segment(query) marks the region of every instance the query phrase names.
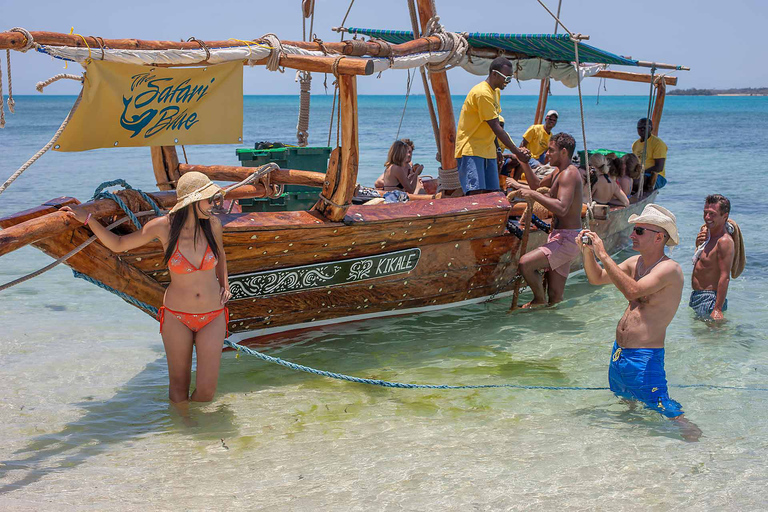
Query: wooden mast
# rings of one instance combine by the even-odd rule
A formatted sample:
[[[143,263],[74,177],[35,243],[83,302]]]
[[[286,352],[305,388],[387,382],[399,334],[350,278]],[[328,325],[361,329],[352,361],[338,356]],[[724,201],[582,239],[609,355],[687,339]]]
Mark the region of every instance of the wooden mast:
[[[437,107],[439,120],[441,167],[446,170],[458,168],[455,155],[456,124],[447,76],[445,71],[436,72],[430,71],[430,78]],[[434,0],[417,0],[419,17],[422,33],[426,30],[427,22],[436,15]],[[449,195],[454,191],[444,190]]]
[[[157,186],[161,190],[172,190],[176,188],[176,183],[180,176],[179,169],[179,161],[175,146],[152,146],[150,149],[153,168]]]
[[[660,80],[655,84],[656,90],[656,97],[655,104],[652,116],[652,134],[657,136],[659,131],[659,126],[662,114],[666,92],[666,81]]]
[[[341,221],[344,217],[353,197],[357,179],[359,157],[356,76],[340,75],[338,79],[339,83],[339,96],[341,147],[332,152],[321,197],[313,208],[332,221]]]

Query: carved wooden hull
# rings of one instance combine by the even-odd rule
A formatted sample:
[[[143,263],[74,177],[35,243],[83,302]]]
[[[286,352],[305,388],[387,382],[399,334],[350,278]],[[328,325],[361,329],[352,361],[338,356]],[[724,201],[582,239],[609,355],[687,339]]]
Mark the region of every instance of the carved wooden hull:
[[[509,296],[516,273],[520,240],[505,229],[511,207],[501,192],[478,196],[384,205],[350,207],[342,222],[331,222],[315,212],[274,212],[221,215],[233,300],[229,303],[231,339],[254,344],[265,335],[369,318],[422,312]],[[96,242],[66,262],[70,267],[153,308],[160,308],[169,277],[167,268],[162,266],[162,247],[158,242],[117,256]],[[627,246],[630,225],[626,222],[630,214],[637,213],[655,197],[655,193],[642,202],[611,212],[606,220],[593,221],[592,226],[604,240],[611,253]],[[53,257],[59,258],[89,237],[86,229],[80,228],[32,244]],[[6,227],[56,210],[52,201],[43,206],[0,220],[0,226]],[[530,251],[546,242],[547,234],[533,229],[528,246]],[[69,198],[59,198],[59,205],[73,201]],[[581,262],[575,260],[571,270],[581,268]]]

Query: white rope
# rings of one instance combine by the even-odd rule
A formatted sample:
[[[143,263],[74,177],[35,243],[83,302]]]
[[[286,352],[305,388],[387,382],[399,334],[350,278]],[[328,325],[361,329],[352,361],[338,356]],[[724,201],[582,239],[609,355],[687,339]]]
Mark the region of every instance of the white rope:
[[[435,63],[430,63],[427,68],[432,72],[437,72],[446,71],[460,65],[469,48],[466,33],[447,32],[439,22],[440,16],[433,16],[427,23],[424,36],[428,36],[433,35],[438,37],[441,41],[440,51],[448,51],[448,55],[442,61]]]
[[[3,90],[2,73],[2,68],[0,65],[0,129],[4,128],[6,123],[5,118],[5,110]]]
[[[53,146],[58,139],[72,117],[82,98],[83,92],[82,88],[72,108],[67,115],[65,119],[50,141],[40,150],[27,161],[0,186],[0,195],[10,186],[10,184],[14,181],[28,168],[38,159]],[[45,85],[38,84],[38,90],[42,91],[42,89]],[[76,77],[81,80],[82,80],[82,77]]]
[[[10,50],[6,50],[7,69],[8,79],[8,106],[10,113],[15,113],[15,100],[13,99],[12,86],[11,63]]]
[[[310,115],[311,81],[312,79],[310,72],[306,71],[297,71],[296,79],[300,84],[300,109],[297,127],[297,142],[300,147],[306,147],[308,143],[309,115]]]
[[[648,141],[650,137],[648,121],[644,127],[644,131],[645,137],[641,159],[641,173],[638,185],[638,196],[642,199],[644,190],[645,171]],[[650,84],[649,101],[646,119],[650,122],[653,98],[653,90],[655,81],[654,76],[656,70],[655,66],[651,68],[651,77]]]
[[[58,74],[44,81],[36,83],[36,90],[42,94],[44,88],[53,83],[59,80],[64,79],[69,79],[78,81],[83,82],[83,75],[63,74]]]
[[[279,71],[284,74],[285,69],[280,67],[280,58],[285,55],[282,43],[276,34],[273,33],[269,33],[262,36],[260,39],[267,40],[271,47],[270,52],[266,66],[269,71]]]
[[[590,217],[594,216],[593,210],[594,206],[590,176],[589,161],[589,156],[588,152],[585,125],[583,103],[581,84],[581,76],[579,73],[577,81],[580,110],[580,117],[586,164],[587,186],[588,191],[587,214],[585,218],[586,224],[585,228],[590,229]],[[579,49],[579,43],[578,39],[573,39],[575,50],[576,68],[578,72],[580,66]]]
[[[52,263],[36,271],[14,280],[6,283],[0,286],[0,292],[17,285],[27,281],[48,271],[62,263],[84,249],[98,238],[95,234],[71,251]],[[111,230],[130,219],[126,216],[109,225],[106,229]],[[154,210],[150,210],[136,213],[136,217],[151,215],[155,215]]]
[[[33,48],[37,48],[39,45],[35,42],[33,37],[29,31],[21,27],[15,27],[11,29],[10,28],[9,32],[18,32],[22,34],[25,38],[25,44],[23,48],[17,50],[24,53]]]

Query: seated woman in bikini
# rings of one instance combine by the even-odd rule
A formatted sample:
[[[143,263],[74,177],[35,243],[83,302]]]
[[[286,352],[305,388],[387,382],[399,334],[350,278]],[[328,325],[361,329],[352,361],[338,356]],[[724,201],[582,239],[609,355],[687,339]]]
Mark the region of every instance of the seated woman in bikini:
[[[605,156],[609,167],[609,177],[617,183],[618,183],[619,187],[628,198],[631,196],[633,180],[626,175],[626,167],[624,162],[621,158],[617,157],[615,153],[611,153]]]
[[[419,164],[412,165],[411,161],[413,149],[412,143],[408,144],[411,141],[396,140],[390,148],[385,166],[385,171],[374,183],[375,188],[382,191],[401,190],[407,193],[414,194],[424,194],[423,186],[420,181],[420,175],[423,170],[423,166]]]
[[[179,179],[177,187],[177,203],[167,216],[158,217],[145,224],[141,230],[122,236],[110,232],[80,206],[62,207],[72,217],[88,226],[106,247],[117,253],[141,247],[156,239],[162,242],[171,279],[159,314],[160,328],[167,358],[169,379],[169,398],[173,404],[182,404],[191,401],[207,402],[213,399],[217,385],[223,341],[227,333],[228,309],[224,306],[230,297],[226,258],[223,248],[221,223],[211,212],[215,199],[221,197],[222,190],[203,174],[198,172],[188,172]],[[190,397],[192,356],[193,346],[197,354],[196,388]]]
[[[607,204],[627,207],[629,205],[629,201],[626,195],[615,180],[611,180],[609,176],[609,167],[605,156],[601,154],[594,154],[589,157],[589,163],[590,167],[596,170],[598,177],[597,181],[592,188],[592,200],[599,204]]]
[[[628,153],[621,157],[624,168],[624,174],[627,180],[631,181],[631,193],[627,195],[629,196],[636,194],[639,187],[639,179],[643,172],[640,162],[638,157],[632,153]]]

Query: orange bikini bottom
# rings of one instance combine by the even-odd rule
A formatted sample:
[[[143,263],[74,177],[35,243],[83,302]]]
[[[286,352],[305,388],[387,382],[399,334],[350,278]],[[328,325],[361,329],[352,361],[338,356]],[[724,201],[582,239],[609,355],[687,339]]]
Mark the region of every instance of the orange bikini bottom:
[[[197,332],[224,313],[225,317],[226,333],[226,337],[229,334],[228,325],[229,312],[227,307],[217,310],[205,313],[191,313],[174,311],[162,305],[159,312],[160,332],[162,334],[165,312],[169,312],[192,331]]]

